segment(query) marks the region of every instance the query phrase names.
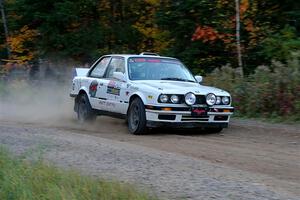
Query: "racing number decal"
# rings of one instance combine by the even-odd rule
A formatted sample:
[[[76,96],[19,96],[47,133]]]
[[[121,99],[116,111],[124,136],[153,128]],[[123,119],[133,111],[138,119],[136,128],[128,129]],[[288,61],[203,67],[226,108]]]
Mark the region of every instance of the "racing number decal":
[[[116,95],[119,96],[120,94],[120,88],[121,88],[119,84],[116,84],[118,83],[114,81],[110,81],[108,84],[107,89],[107,93],[110,94]]]
[[[89,87],[89,93],[91,97],[95,97],[96,95],[98,84],[99,83],[95,80],[93,81],[92,82]]]

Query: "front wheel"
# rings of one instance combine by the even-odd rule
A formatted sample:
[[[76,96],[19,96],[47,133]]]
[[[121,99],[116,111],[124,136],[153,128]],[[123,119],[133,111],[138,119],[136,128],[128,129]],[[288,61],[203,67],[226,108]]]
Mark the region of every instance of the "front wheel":
[[[95,120],[96,119],[96,115],[90,104],[89,100],[86,94],[83,94],[78,97],[78,98],[77,119],[78,117],[79,122],[83,123],[87,122],[91,122]]]
[[[143,102],[138,98],[137,98],[133,100],[129,107],[128,114],[127,113],[128,124],[128,128],[130,132],[131,133],[137,135],[145,133],[147,129],[146,124],[146,119],[145,108]]]

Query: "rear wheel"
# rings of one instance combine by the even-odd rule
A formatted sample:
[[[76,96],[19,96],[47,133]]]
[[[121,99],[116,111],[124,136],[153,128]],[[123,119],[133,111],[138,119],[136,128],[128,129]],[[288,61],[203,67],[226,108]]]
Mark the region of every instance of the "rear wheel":
[[[143,103],[140,98],[135,98],[130,105],[127,117],[128,123],[128,128],[130,132],[131,133],[136,135],[143,134],[145,133],[147,129],[146,125],[146,121],[145,108]]]
[[[96,114],[92,108],[90,104],[89,100],[86,94],[83,94],[79,96],[77,101],[78,105],[77,110],[77,117],[79,121],[79,122],[83,123],[87,122],[91,122],[95,120],[96,118]]]

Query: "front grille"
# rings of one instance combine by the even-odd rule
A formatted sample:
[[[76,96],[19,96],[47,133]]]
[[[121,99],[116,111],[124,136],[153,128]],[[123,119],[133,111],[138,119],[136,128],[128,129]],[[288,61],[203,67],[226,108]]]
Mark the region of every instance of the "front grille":
[[[196,95],[196,104],[206,104],[206,99],[205,95]]]
[[[205,95],[196,95],[196,103],[194,104],[206,104],[206,99]],[[177,95],[179,98],[179,102],[176,104],[181,104],[185,103],[185,97],[184,95],[174,94]],[[172,95],[170,94],[165,94],[167,95],[169,100],[165,103],[169,103],[172,104],[171,100],[170,99]],[[159,98],[158,97],[158,102],[161,103]]]

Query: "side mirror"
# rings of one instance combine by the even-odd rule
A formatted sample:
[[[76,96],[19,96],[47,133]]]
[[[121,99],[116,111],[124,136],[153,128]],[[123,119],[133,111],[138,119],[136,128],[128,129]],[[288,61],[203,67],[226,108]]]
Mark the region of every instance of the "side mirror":
[[[120,72],[113,72],[113,78],[114,78],[120,81],[126,82],[125,76],[124,73]]]
[[[195,78],[198,83],[202,83],[203,79],[203,77],[199,75],[195,76]]]

